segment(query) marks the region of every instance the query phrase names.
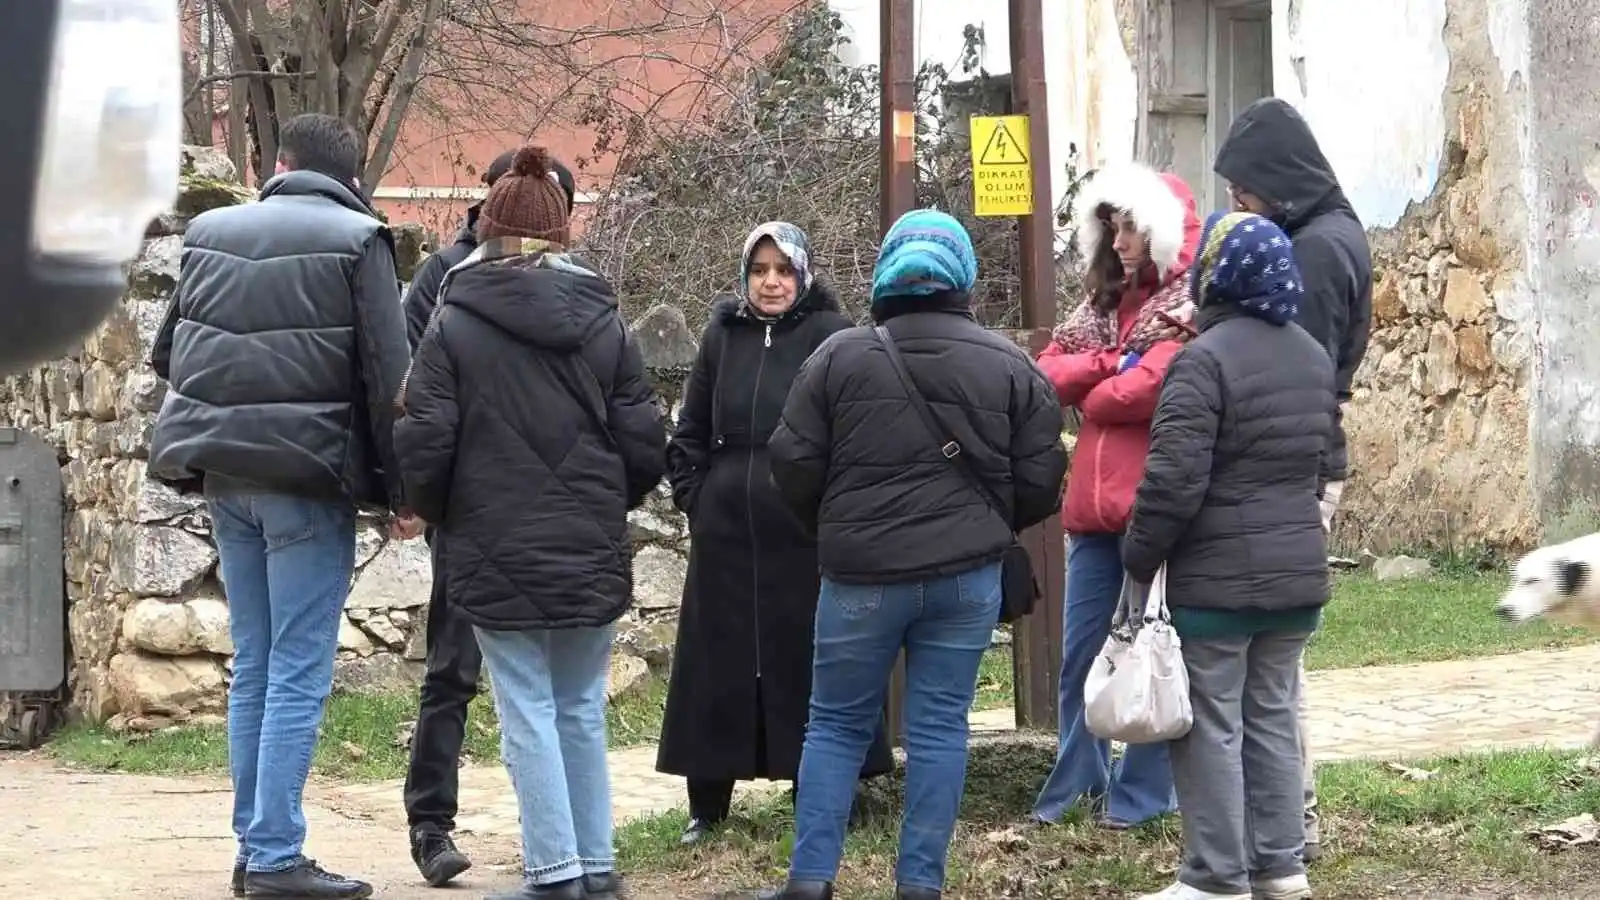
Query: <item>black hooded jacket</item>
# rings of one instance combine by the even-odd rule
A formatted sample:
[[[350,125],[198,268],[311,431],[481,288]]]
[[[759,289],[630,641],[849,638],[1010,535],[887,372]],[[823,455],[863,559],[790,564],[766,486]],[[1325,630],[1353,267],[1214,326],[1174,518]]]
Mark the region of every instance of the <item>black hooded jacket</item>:
[[[631,563],[626,512],[639,505],[664,474],[666,437],[658,399],[646,378],[640,353],[626,330],[608,283],[551,255],[507,256],[458,270],[435,325],[425,334],[404,392],[405,412],[395,426],[395,444],[409,500],[418,514],[442,530],[445,591],[471,622],[493,631],[599,626],[616,620],[631,601]]]
[[[1265,98],[1250,105],[1233,123],[1213,165],[1218,175],[1267,202],[1277,211],[1272,217],[1290,236],[1306,290],[1297,323],[1326,349],[1336,369],[1335,388],[1341,409],[1323,465],[1322,483],[1344,480],[1349,472],[1341,405],[1350,399],[1353,377],[1367,349],[1371,324],[1372,268],[1370,246],[1362,226],[1305,119],[1289,104],[1278,98]]]
[[[435,307],[445,274],[452,268],[465,260],[479,246],[474,232],[482,204],[474,204],[468,208],[465,220],[453,243],[428,256],[417,268],[403,298],[403,305],[408,338],[412,352],[416,351]]]

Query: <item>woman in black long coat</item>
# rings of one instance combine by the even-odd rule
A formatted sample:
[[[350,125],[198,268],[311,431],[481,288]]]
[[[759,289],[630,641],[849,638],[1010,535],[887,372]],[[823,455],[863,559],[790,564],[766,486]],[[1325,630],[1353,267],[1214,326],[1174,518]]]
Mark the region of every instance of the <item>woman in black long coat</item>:
[[[668,454],[673,500],[688,518],[693,542],[656,769],[687,778],[690,814],[685,843],[698,841],[728,817],[734,782],[753,779],[794,780],[798,772],[810,699],[814,621],[820,582],[816,545],[787,509],[771,480],[766,441],[777,425],[791,384],[803,363],[828,336],[853,324],[839,312],[836,297],[812,273],[806,236],[793,224],[771,221],[754,230],[745,244],[740,296],[716,301],[703,337]],[[892,770],[892,758],[881,730],[861,773],[863,777]]]

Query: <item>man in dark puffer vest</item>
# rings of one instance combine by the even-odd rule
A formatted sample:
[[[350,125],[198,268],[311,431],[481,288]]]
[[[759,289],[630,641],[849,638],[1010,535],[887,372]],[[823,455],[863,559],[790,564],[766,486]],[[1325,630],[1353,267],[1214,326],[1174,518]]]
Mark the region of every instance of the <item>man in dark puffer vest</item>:
[[[332,677],[339,625],[354,565],[356,504],[374,504],[401,514],[396,531],[413,536],[421,525],[404,512],[393,448],[391,407],[408,362],[391,236],[358,190],[359,137],[335,117],[305,114],[282,125],[276,175],[263,186],[259,203],[212,210],[195,218],[187,228],[176,294],[153,349],[152,366],[171,383],[152,438],[150,472],[163,480],[203,484],[220,558],[235,651],[228,715],[229,754],[234,786],[233,829],[239,840],[233,892],[250,896],[367,898],[371,886],[324,871],[301,853],[306,832],[300,801]]]

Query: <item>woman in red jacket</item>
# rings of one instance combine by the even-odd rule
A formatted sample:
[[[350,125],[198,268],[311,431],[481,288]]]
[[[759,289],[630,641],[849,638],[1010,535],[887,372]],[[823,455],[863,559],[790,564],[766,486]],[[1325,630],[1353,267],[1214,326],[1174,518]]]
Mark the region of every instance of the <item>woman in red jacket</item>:
[[[1073,805],[1088,801],[1106,827],[1125,828],[1173,811],[1176,805],[1166,744],[1129,746],[1118,767],[1112,767],[1109,743],[1090,734],[1084,720],[1084,682],[1093,660],[1106,639],[1124,579],[1119,548],[1143,471],[1154,410],[1167,365],[1191,335],[1187,277],[1201,231],[1192,193],[1182,179],[1134,164],[1102,169],[1087,183],[1080,198],[1076,235],[1087,264],[1085,299],[1060,327],[1038,361],[1064,405],[1078,409],[1082,423],[1068,478],[1063,523],[1069,539],[1063,658],[1060,688],[1060,741],[1057,761],[1036,802],[1033,816],[1054,823]]]

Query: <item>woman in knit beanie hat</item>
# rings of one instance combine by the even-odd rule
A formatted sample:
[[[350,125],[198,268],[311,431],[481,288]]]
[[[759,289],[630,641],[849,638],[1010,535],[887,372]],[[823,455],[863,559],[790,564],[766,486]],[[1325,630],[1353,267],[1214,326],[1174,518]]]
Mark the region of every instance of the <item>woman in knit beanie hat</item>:
[[[660,406],[610,284],[562,251],[567,237],[566,203],[561,188],[547,176],[543,150],[524,147],[479,211],[477,249],[446,273],[437,303],[401,387],[394,444],[407,499],[436,530],[438,555],[451,614],[470,624],[489,673],[502,731],[502,759],[511,776],[522,825],[524,885],[497,900],[613,898],[617,893],[606,747],[605,699],[614,624],[632,604],[627,512],[640,506],[664,474],[666,436]]]
[[[527,146],[517,151],[509,171],[495,182],[481,208],[477,225],[479,243],[502,237],[516,237],[546,241],[563,249],[569,244],[569,222],[567,196],[552,174],[552,160],[544,147]]]
[[[814,624],[812,691],[798,781],[796,837],[787,885],[763,896],[785,900],[828,900],[832,897],[859,768],[869,749],[897,655],[906,650],[906,732],[917,737],[908,747],[904,826],[896,866],[897,899],[939,899],[966,771],[969,708],[982,658],[1001,612],[1002,559],[1016,543],[1015,534],[1056,514],[1067,461],[1061,443],[1061,407],[1050,385],[1019,347],[975,322],[968,297],[977,277],[972,241],[958,221],[934,210],[917,210],[902,217],[886,234],[874,273],[872,316],[881,325],[844,330],[821,344],[800,369],[768,445],[773,480],[803,529],[816,535],[822,581]],[[931,425],[911,398],[924,397]]]
[[[1321,462],[1333,435],[1336,407],[1334,363],[1318,341],[1292,321],[1303,292],[1289,240],[1277,226],[1257,215],[1231,212],[1208,220],[1191,279],[1198,334],[1170,363],[1155,411],[1147,461],[1119,553],[1130,581],[1147,585],[1165,568],[1166,602],[1181,642],[1195,722],[1190,733],[1168,744],[1186,851],[1174,885],[1140,900],[1249,900],[1252,896],[1304,900],[1313,896],[1304,868],[1303,766],[1297,719],[1297,678],[1302,652],[1330,595],[1326,537],[1319,500]]]

